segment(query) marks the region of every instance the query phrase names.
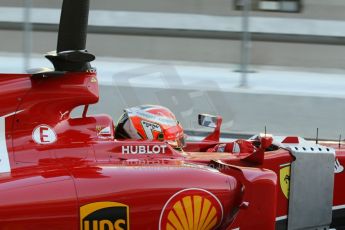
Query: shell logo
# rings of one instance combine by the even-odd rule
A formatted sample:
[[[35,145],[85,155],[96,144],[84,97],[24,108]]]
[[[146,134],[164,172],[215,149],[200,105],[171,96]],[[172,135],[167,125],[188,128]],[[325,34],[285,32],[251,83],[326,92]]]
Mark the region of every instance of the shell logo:
[[[201,189],[194,188],[192,189],[187,189],[180,191],[176,193],[168,200],[163,209],[160,217],[159,228],[161,230],[207,230],[216,229],[222,221],[223,215],[223,208],[220,202],[216,196],[208,191]]]

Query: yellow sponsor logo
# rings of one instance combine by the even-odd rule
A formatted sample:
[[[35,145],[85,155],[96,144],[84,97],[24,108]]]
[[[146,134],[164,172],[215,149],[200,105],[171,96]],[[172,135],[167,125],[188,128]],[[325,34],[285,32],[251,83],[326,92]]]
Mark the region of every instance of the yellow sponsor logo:
[[[290,165],[284,165],[282,166],[281,166],[279,178],[280,178],[280,186],[283,193],[287,199],[289,198],[289,194],[290,178]]]
[[[223,212],[222,207],[218,199],[212,194],[207,191],[196,189],[190,189],[174,195],[167,203],[161,214],[160,227],[159,229],[163,230],[171,230],[175,229],[184,230],[205,230],[214,229],[218,226],[221,221],[223,216]]]
[[[89,204],[80,207],[80,229],[83,230],[129,230],[129,207],[123,204],[115,202],[98,202]]]

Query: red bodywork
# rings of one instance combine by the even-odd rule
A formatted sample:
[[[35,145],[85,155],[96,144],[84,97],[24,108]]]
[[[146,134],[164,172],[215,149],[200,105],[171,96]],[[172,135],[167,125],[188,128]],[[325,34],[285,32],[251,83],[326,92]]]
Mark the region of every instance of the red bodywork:
[[[201,142],[189,142],[186,148],[188,154],[187,158],[193,162],[204,164],[208,164],[209,159],[217,159],[229,164],[247,167],[252,167],[269,169],[275,172],[278,177],[277,198],[277,213],[276,220],[277,222],[276,229],[287,229],[288,205],[289,201],[286,195],[284,194],[283,189],[279,184],[284,183],[281,170],[286,167],[291,165],[294,160],[294,158],[287,149],[281,148],[267,149],[262,156],[264,157],[262,163],[256,163],[244,160],[252,153],[241,153],[237,154],[227,153],[216,153],[204,152],[219,143],[218,141],[203,141]],[[336,153],[337,165],[342,168],[339,172],[335,172],[334,177],[333,211],[333,222],[341,226],[345,226],[345,183],[344,185],[345,177],[344,167],[345,163],[345,147],[342,143],[332,142],[318,142],[324,146],[334,148]],[[237,224],[241,222],[239,217]],[[301,194],[301,196],[308,195],[306,194]]]
[[[219,134],[211,134],[203,142],[189,142],[184,152],[175,150],[163,142],[121,140],[114,140],[114,126],[111,117],[104,115],[86,116],[86,109],[78,118],[70,118],[71,111],[77,107],[96,103],[98,99],[98,86],[96,73],[68,73],[57,76],[33,75],[0,75],[1,96],[0,101],[0,112],[3,130],[3,142],[6,146],[10,170],[1,169],[0,180],[0,220],[2,229],[172,229],[184,229],[198,226],[202,229],[285,229],[288,210],[288,200],[281,187],[280,170],[294,160],[287,149],[279,148],[263,152],[261,164],[250,158],[250,153],[237,154],[205,152],[218,143]],[[334,198],[334,212],[344,209],[345,199],[344,173],[336,173],[335,177]],[[322,143],[336,149],[336,156],[341,167],[345,164],[345,150],[334,143]],[[107,212],[112,210],[119,215],[107,220]],[[104,215],[104,220],[94,217]]]
[[[156,229],[163,230],[181,229],[260,230],[287,229],[286,221],[288,212],[288,188],[285,184],[290,169],[286,168],[294,159],[288,150],[267,144],[269,141],[262,139],[257,143],[260,147],[253,153],[219,153],[206,151],[219,143],[221,118],[217,117],[216,129],[201,142],[189,143],[183,151],[176,150],[164,142],[148,141],[115,140],[113,120],[107,115],[87,115],[87,106],[97,103],[99,99],[97,75],[89,63],[96,58],[85,50],[89,0],[64,0],[63,4],[58,38],[57,51],[45,56],[52,62],[55,71],[33,74],[0,74],[0,229],[28,230],[33,229],[128,230]],[[345,193],[344,176],[345,150],[340,146],[336,151],[334,196],[333,203],[333,217],[344,227]],[[71,112],[79,106],[84,106],[84,111],[79,117],[71,118]],[[333,171],[328,170],[329,178],[333,178]],[[333,143],[325,143],[331,147],[338,147]],[[290,142],[299,139],[291,137]]]
[[[71,111],[77,107],[96,103],[99,97],[96,73],[68,73],[57,75],[41,74],[33,75],[16,75],[4,74],[0,75],[0,114],[2,146],[0,156],[0,229],[176,229],[230,229],[237,227],[244,229],[274,229],[276,214],[276,200],[277,178],[275,173],[267,169],[251,168],[230,165],[221,161],[213,161],[214,157],[205,155],[196,160],[187,153],[180,152],[161,142],[118,141],[114,140],[114,128],[112,119],[106,115],[86,116],[86,110],[78,118],[70,118]],[[228,154],[224,159],[230,159]]]

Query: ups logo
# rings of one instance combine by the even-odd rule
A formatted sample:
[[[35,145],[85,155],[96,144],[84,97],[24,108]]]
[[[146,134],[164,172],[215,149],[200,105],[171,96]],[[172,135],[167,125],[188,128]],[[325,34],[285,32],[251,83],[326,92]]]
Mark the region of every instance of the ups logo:
[[[123,204],[115,202],[98,202],[89,204],[80,207],[80,229],[83,230],[129,230],[129,207]]]

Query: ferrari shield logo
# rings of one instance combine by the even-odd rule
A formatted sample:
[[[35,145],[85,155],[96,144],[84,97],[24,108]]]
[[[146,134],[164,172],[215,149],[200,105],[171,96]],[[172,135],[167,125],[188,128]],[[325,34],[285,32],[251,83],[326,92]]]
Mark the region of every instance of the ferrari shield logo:
[[[290,164],[286,165],[285,163],[285,165],[281,165],[279,176],[280,180],[280,186],[283,193],[287,199],[289,198],[289,194],[290,176]]]

